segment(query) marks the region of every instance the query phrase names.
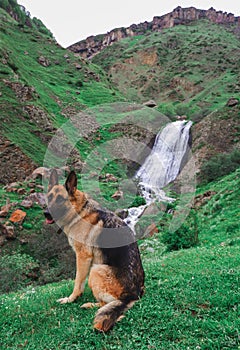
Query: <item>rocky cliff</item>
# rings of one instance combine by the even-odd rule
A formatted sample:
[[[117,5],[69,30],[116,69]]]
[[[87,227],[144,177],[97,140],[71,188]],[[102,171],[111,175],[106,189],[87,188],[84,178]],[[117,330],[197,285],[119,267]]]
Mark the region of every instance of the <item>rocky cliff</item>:
[[[146,33],[148,31],[157,32],[163,29],[172,27],[181,24],[185,24],[201,19],[207,19],[213,23],[222,24],[236,24],[240,29],[240,17],[235,17],[234,14],[215,10],[213,7],[208,10],[201,10],[193,7],[183,8],[179,6],[171,12],[162,16],[155,16],[151,22],[145,22],[138,24],[134,24],[127,28],[121,28],[115,29],[105,34],[95,36],[91,36],[86,39],[79,42],[68,47],[68,49],[80,55],[85,58],[91,58],[106,47],[122,39],[130,36],[134,36]]]

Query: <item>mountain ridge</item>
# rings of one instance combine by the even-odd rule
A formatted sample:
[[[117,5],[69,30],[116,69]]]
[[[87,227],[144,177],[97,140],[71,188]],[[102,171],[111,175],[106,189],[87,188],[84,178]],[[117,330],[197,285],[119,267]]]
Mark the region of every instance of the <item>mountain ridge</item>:
[[[107,33],[94,36],[90,36],[83,40],[69,46],[68,49],[76,54],[76,53],[85,58],[91,59],[93,57],[105,48],[125,38],[146,34],[146,32],[158,32],[164,29],[171,28],[177,25],[186,24],[201,19],[207,19],[211,22],[224,25],[235,24],[238,32],[240,29],[240,17],[230,13],[215,10],[213,7],[207,10],[196,9],[195,7],[191,7],[183,8],[179,6],[169,13],[161,16],[154,16],[152,21],[150,22],[145,21],[138,24],[133,24],[128,27],[116,28]]]

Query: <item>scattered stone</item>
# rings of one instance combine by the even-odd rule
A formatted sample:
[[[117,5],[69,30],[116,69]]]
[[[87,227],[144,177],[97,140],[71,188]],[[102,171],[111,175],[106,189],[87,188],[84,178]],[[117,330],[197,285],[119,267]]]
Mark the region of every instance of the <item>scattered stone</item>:
[[[212,196],[216,194],[217,192],[209,190],[202,194],[196,196],[194,200],[194,204],[193,206],[194,208],[198,208],[205,204],[206,202],[210,200]]]
[[[118,181],[116,177],[112,174],[106,173],[105,175],[101,175],[99,176],[99,180],[104,180],[106,182],[116,182]]]
[[[22,223],[26,216],[26,212],[23,211],[19,209],[17,209],[17,210],[13,212],[9,220],[14,223],[18,223],[20,224]]]
[[[148,237],[152,237],[155,234],[159,232],[157,227],[155,223],[153,223],[149,225],[146,230],[144,234],[144,238]]]
[[[16,239],[16,235],[14,231],[14,227],[12,226],[5,226],[7,231],[6,235],[6,239],[8,240],[12,240]]]
[[[125,219],[127,218],[128,214],[128,210],[122,209],[117,209],[115,212],[116,215],[120,217],[120,218],[124,220]]]
[[[2,224],[0,224],[0,234],[6,236],[7,232],[6,226]]]
[[[229,107],[233,107],[239,104],[239,99],[235,98],[234,99],[233,97],[229,99],[227,103],[228,108]]]
[[[116,200],[118,200],[123,197],[123,192],[119,190],[118,190],[110,197]]]
[[[98,173],[96,172],[91,172],[89,175],[89,179],[98,177]]]
[[[27,209],[31,208],[33,206],[33,202],[31,200],[25,199],[20,203],[21,206]]]
[[[1,206],[0,217],[6,217],[8,215],[9,211],[11,208],[10,199],[8,198],[6,202],[6,205],[2,207]]]
[[[8,215],[8,211],[2,210],[0,212],[0,217],[2,218],[7,216]]]
[[[35,187],[38,189],[43,191],[44,190],[44,186],[42,185],[36,185]]]
[[[30,196],[25,199],[27,199],[31,201],[33,203],[35,203],[39,205],[43,208],[47,207],[46,206],[46,195],[43,193],[37,192],[33,192],[35,193],[30,194]]]
[[[25,194],[26,192],[27,191],[23,188],[19,188],[17,191],[18,194],[21,195]]]
[[[156,102],[154,100],[150,100],[144,103],[143,104],[143,105],[148,107],[153,108],[157,106]]]
[[[28,182],[28,187],[32,189],[35,188],[35,183],[31,182],[29,184]]]
[[[17,188],[11,188],[7,187],[6,190],[6,192],[10,193],[15,192],[17,192]]]
[[[50,61],[46,58],[44,56],[40,56],[38,59],[39,64],[43,65],[42,66],[46,67],[50,66]]]
[[[154,248],[150,247],[147,247],[146,250],[147,252],[154,253],[155,252]]]
[[[182,116],[178,115],[176,116],[176,120],[178,120],[182,121],[187,120],[187,116],[185,115],[180,115]]]
[[[0,224],[0,245],[3,245],[6,238],[8,240],[12,240],[16,239],[16,236],[14,231],[14,227],[12,226]],[[3,238],[5,239],[2,239]]]
[[[35,180],[35,179],[39,178],[43,179],[42,178],[46,179],[50,174],[50,170],[48,168],[44,167],[40,167],[36,169],[32,172],[31,178]]]
[[[14,189],[19,186],[19,183],[15,182],[12,183],[4,187],[6,190],[11,189],[13,189],[14,187]]]

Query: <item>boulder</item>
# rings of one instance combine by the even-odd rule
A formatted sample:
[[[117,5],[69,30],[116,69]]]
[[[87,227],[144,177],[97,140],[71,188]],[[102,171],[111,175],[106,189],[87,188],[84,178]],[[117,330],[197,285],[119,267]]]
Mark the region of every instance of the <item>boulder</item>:
[[[119,190],[118,190],[110,197],[116,200],[118,200],[123,197],[123,192]]]
[[[42,66],[46,67],[50,66],[50,61],[46,58],[44,56],[40,56],[38,59],[39,64],[43,65]]]
[[[146,102],[142,105],[152,108],[153,108],[157,106],[156,102],[154,100],[150,100]]]
[[[229,107],[233,107],[239,104],[239,99],[233,97],[229,99],[227,103],[228,108]]]
[[[32,172],[31,178],[35,180],[35,179],[39,177],[39,178],[43,178],[46,179],[50,174],[50,170],[48,168],[44,167],[40,167],[36,169]]]
[[[146,229],[144,234],[144,238],[148,237],[152,237],[155,234],[159,232],[157,227],[155,223],[153,223],[149,225]]]
[[[0,223],[0,245],[4,245],[3,244],[5,240],[5,239],[10,240],[16,239],[16,235],[14,231],[14,227],[9,225],[4,225]]]
[[[27,214],[23,211],[19,209],[18,209],[12,213],[9,220],[14,223],[18,223],[21,224],[24,220]]]

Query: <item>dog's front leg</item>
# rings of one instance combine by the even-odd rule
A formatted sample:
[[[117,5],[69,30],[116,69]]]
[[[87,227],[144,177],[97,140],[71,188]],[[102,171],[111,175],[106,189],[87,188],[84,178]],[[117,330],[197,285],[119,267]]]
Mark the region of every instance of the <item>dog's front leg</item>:
[[[72,294],[68,297],[65,297],[57,300],[60,304],[70,303],[76,300],[83,293],[85,284],[85,281],[89,272],[92,260],[92,257],[89,257],[83,256],[82,252],[80,252],[76,251],[76,275],[74,287]]]

